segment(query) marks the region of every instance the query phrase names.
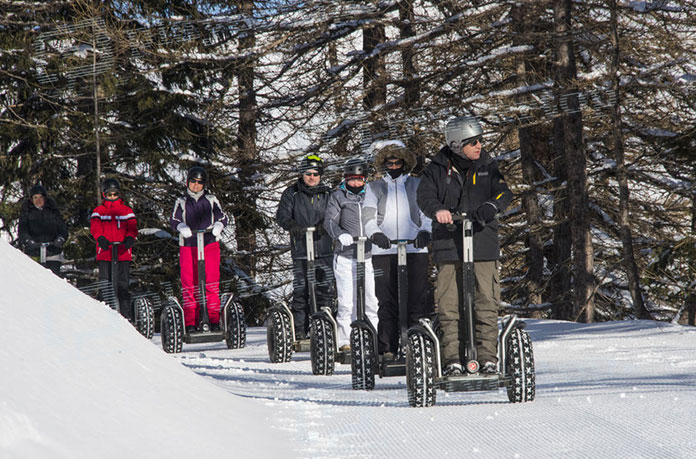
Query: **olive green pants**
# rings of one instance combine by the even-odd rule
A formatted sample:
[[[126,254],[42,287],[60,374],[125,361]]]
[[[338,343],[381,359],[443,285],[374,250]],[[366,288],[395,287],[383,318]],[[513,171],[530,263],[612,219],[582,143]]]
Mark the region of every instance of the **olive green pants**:
[[[460,290],[462,285],[461,272],[461,263],[454,264],[443,264],[438,267],[437,283],[435,294],[435,301],[439,318],[444,335],[441,342],[442,360],[445,365],[453,362],[466,363],[461,361],[465,358],[464,336],[466,332],[464,318],[460,316]],[[491,361],[497,363],[498,310],[500,302],[500,285],[497,261],[474,262],[475,285],[474,304],[474,314],[475,328],[477,337],[476,344],[479,362]]]

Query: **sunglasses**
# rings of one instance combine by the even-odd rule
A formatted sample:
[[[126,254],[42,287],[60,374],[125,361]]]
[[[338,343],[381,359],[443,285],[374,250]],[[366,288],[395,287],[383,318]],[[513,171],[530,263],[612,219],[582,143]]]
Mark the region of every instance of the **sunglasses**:
[[[117,192],[108,192],[104,194],[106,195],[104,196],[109,197],[118,197],[119,195],[119,193]]]
[[[188,181],[190,182],[189,183],[203,184],[206,183],[202,180],[198,179],[192,179]]]
[[[398,166],[396,167],[403,165],[403,160],[387,160],[386,162],[386,166]]]
[[[320,175],[320,173],[316,172],[305,172],[304,175],[306,176],[319,177]]]
[[[462,146],[474,146],[480,143],[481,137],[482,136],[477,136],[463,142]]]

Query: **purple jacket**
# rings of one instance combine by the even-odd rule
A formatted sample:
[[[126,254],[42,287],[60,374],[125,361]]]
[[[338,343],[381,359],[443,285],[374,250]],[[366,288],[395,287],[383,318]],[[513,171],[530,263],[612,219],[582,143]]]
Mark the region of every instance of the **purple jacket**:
[[[205,191],[197,201],[186,193],[181,197],[176,200],[170,220],[172,230],[177,231],[178,224],[183,223],[189,226],[194,234],[192,237],[184,239],[180,238],[180,245],[193,247],[197,245],[196,231],[212,227],[213,224],[219,221],[226,226],[228,222],[226,214],[224,213],[218,200],[214,195]],[[204,237],[204,244],[207,245],[217,240],[211,233],[206,233]]]

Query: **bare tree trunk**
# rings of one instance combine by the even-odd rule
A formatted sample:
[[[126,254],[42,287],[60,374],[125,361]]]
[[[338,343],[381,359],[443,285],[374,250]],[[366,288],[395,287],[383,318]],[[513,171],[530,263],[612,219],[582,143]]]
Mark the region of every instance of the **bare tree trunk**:
[[[629,214],[629,191],[626,171],[620,107],[619,63],[620,54],[616,0],[610,0],[611,18],[611,39],[614,51],[611,62],[610,71],[615,102],[611,109],[613,146],[617,168],[616,172],[619,190],[619,217],[620,233],[622,244],[623,262],[633,303],[633,307],[637,317],[643,319],[651,318],[645,306],[640,285],[640,278],[637,265],[635,260]]]
[[[402,50],[401,54],[403,73],[404,85],[404,105],[408,110],[418,106],[420,101],[420,90],[418,82],[415,77],[416,73],[413,47],[409,45]],[[399,25],[401,39],[409,38],[414,36],[413,28],[412,26],[414,21],[413,0],[403,0],[399,2],[400,27]]]
[[[241,65],[237,76],[240,102],[239,124],[237,142],[240,166],[239,175],[240,182],[238,192],[246,198],[236,201],[242,204],[233,211],[235,217],[237,246],[242,255],[240,259],[243,268],[252,278],[256,271],[256,258],[254,254],[256,246],[256,231],[258,227],[258,213],[256,203],[256,197],[253,186],[257,170],[256,127],[258,110],[254,86],[256,59],[253,52],[256,40],[254,30],[250,28],[240,39],[239,46],[241,54],[249,56]],[[243,1],[240,7],[243,13],[249,17],[253,16],[254,3],[250,1]]]
[[[368,111],[379,105],[385,104],[386,99],[385,64],[382,55],[378,55],[367,58],[362,64],[364,94],[363,103],[363,107]],[[380,24],[376,24],[366,27],[363,31],[363,50],[366,55],[370,55],[375,49],[380,44],[386,40],[386,36],[384,26]]]
[[[565,145],[563,124],[560,118],[555,118],[553,124],[554,175],[556,179],[554,183],[556,187],[554,194],[554,219],[556,223],[554,229],[552,251],[547,256],[551,266],[550,293],[550,298],[553,304],[552,318],[562,320],[573,320],[573,308],[571,298],[572,287],[571,264],[571,230],[569,222],[568,189],[566,185],[568,174],[565,151]]]
[[[95,176],[96,186],[96,205],[98,205],[102,202],[101,185],[101,155],[100,146],[99,123],[98,98],[98,91],[96,73],[97,56],[96,29],[96,23],[92,27],[92,46],[93,66],[92,75],[93,91],[94,113],[94,128],[95,142],[96,164],[96,172]]]
[[[556,0],[554,4],[554,20],[556,36],[556,59],[557,71],[555,77],[559,90],[559,108],[564,137],[564,149],[568,174],[568,193],[569,219],[571,232],[573,279],[573,307],[576,320],[592,323],[594,315],[593,292],[594,294],[593,253],[589,221],[585,152],[583,140],[583,127],[577,88],[573,87],[573,81],[577,75],[571,31],[571,0]]]
[[[544,142],[544,139],[537,136],[539,127],[520,127],[518,130],[523,180],[525,191],[521,199],[524,212],[527,218],[528,233],[525,242],[528,249],[525,255],[527,269],[525,286],[528,304],[542,304],[543,274],[543,250],[541,210],[539,206],[537,193],[535,184],[539,175],[536,168],[534,151],[539,142]],[[526,8],[519,5],[513,7],[512,12],[513,28],[516,32],[515,37],[522,37],[527,25],[525,12]],[[517,69],[518,81],[523,84],[528,83],[527,78],[528,65],[526,61],[521,61]],[[523,44],[524,39],[514,38],[513,45]]]

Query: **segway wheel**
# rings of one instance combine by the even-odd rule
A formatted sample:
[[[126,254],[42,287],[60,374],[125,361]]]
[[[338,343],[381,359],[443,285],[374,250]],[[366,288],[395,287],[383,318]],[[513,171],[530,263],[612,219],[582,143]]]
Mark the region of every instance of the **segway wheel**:
[[[328,321],[322,318],[317,317],[312,320],[310,328],[310,354],[312,366],[312,371],[314,375],[333,375],[335,368],[335,351],[334,332],[332,324]]]
[[[408,399],[410,406],[415,407],[426,407],[433,406],[436,400],[435,375],[435,361],[434,342],[422,333],[414,333],[409,336],[407,344],[406,355],[406,371]]]
[[[362,328],[356,327],[351,330],[350,340],[351,342],[351,356],[352,388],[356,390],[370,390],[374,389],[375,381],[375,358],[376,358],[373,339],[369,330]]]
[[[293,350],[292,345],[292,332],[289,319],[286,314],[278,310],[272,310],[267,319],[267,341],[268,351],[271,363],[277,363],[290,362]]]
[[[171,305],[167,305],[162,309],[161,316],[161,338],[163,350],[167,353],[178,353],[182,350],[184,330],[184,321],[179,308]]]
[[[227,318],[225,338],[228,349],[239,349],[244,348],[246,341],[246,325],[244,317],[244,312],[241,304],[233,300],[228,302],[226,306],[227,310]]]
[[[515,403],[533,401],[535,397],[535,375],[533,351],[531,340],[527,332],[517,327],[509,336],[506,343],[507,349],[507,373],[511,378],[511,382],[507,389],[509,401]]]
[[[136,297],[134,300],[134,307],[133,305],[135,321],[135,326],[139,333],[148,339],[152,338],[154,334],[154,310],[151,301],[146,297]]]

